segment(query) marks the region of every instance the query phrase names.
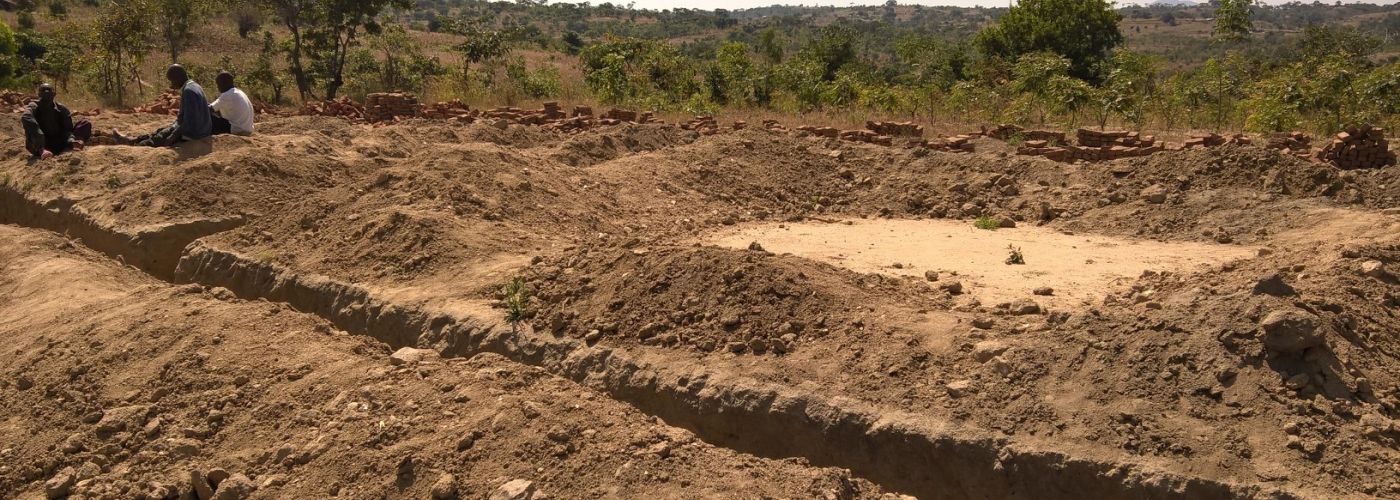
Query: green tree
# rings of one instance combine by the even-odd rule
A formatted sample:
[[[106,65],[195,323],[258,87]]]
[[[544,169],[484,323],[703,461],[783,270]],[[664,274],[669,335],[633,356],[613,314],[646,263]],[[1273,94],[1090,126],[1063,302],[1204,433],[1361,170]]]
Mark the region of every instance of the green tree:
[[[1147,56],[1129,51],[1120,50],[1110,59],[1101,73],[1105,75],[1103,84],[1094,91],[1094,97],[1098,124],[1101,130],[1105,128],[1110,117],[1117,116],[1132,123],[1140,129],[1145,124],[1148,102],[1155,87],[1157,70],[1155,62]]]
[[[1219,6],[1216,11],[1213,32],[1217,39],[1225,41],[1236,41],[1248,38],[1252,28],[1252,23],[1250,13],[1251,0],[1218,0]]]
[[[193,28],[206,21],[206,15],[210,7],[209,3],[204,0],[153,0],[151,13],[152,21],[158,28],[160,37],[163,42],[172,63],[177,63],[180,54],[193,38]]]
[[[768,64],[773,65],[780,64],[784,56],[784,52],[780,36],[776,28],[770,26],[759,33],[757,45],[758,52],[764,57]]]
[[[984,57],[1014,61],[1026,54],[1047,50],[1070,60],[1070,75],[1096,82],[1099,77],[1095,70],[1109,57],[1111,50],[1124,40],[1118,26],[1121,17],[1113,8],[1112,4],[1104,0],[1023,0],[1009,9],[996,24],[982,29],[974,38],[974,45]]]
[[[0,23],[0,84],[9,84],[11,80],[19,71],[19,59],[17,55],[19,47],[15,34],[7,23]]]
[[[96,51],[88,54],[97,69],[98,77],[93,83],[101,95],[109,96],[114,94],[118,105],[124,105],[127,79],[137,79],[136,72],[140,63],[153,47],[152,35],[155,26],[150,14],[154,7],[146,0],[125,0],[111,2],[100,11],[94,26],[94,39]]]
[[[463,41],[454,46],[453,50],[462,55],[462,75],[465,82],[469,75],[469,70],[471,65],[505,57],[510,53],[511,49],[507,42],[508,33],[498,30],[485,28],[475,23],[454,22],[445,24],[448,31],[466,37]]]
[[[275,67],[275,59],[279,51],[274,37],[271,32],[263,31],[263,45],[251,70],[242,75],[242,79],[249,84],[254,94],[275,104],[281,103],[283,97],[283,90],[286,83],[280,70]]]
[[[373,35],[383,30],[377,19],[383,10],[390,7],[407,8],[413,6],[413,0],[319,0],[320,20],[306,32],[313,58],[320,64],[325,73],[325,99],[334,99],[343,85],[347,59],[352,49],[358,45],[361,32]]]
[[[310,96],[312,81],[303,61],[308,27],[316,24],[321,14],[320,0],[258,0],[266,8],[287,28],[290,36],[286,52],[290,71],[297,87],[300,98],[304,101]]]
[[[1087,83],[1074,77],[1069,74],[1072,64],[1067,58],[1048,52],[1028,53],[1020,57],[1013,68],[1014,79],[1011,83],[1011,90],[1018,96],[1013,106],[1029,115],[1034,115],[1038,123],[1044,124],[1048,114],[1071,114],[1076,111],[1090,99],[1090,89]]]

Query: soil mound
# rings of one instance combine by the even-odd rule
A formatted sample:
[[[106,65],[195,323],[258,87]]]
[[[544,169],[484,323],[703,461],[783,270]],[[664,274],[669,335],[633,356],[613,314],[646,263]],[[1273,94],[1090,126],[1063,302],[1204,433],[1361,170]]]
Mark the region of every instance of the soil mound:
[[[535,324],[536,330],[621,344],[635,343],[692,349],[704,352],[720,350],[734,353],[779,354],[794,352],[807,340],[831,337],[827,341],[864,335],[866,303],[898,297],[933,306],[948,303],[940,294],[930,296],[926,287],[881,275],[862,275],[796,257],[772,255],[758,247],[748,250],[728,250],[711,247],[664,247],[654,248],[584,250],[537,263],[528,274],[530,286],[537,290],[540,306]]]
[[[691,143],[698,137],[697,133],[666,125],[661,126],[649,125],[624,124],[623,126],[604,128],[569,137],[556,147],[550,157],[558,162],[572,166],[588,166],[637,152],[651,151],[674,145]]]

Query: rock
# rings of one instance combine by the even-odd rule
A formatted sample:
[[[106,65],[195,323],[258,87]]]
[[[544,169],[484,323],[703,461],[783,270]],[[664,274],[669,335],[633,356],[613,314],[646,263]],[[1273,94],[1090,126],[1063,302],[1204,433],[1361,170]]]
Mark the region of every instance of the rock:
[[[1280,297],[1291,296],[1296,295],[1296,291],[1288,284],[1283,279],[1280,273],[1272,272],[1261,277],[1256,283],[1252,291],[1255,294],[1265,294]]]
[[[66,454],[72,454],[80,452],[85,449],[83,442],[83,435],[80,433],[74,433],[67,437],[62,444],[61,450]]]
[[[752,241],[748,246],[748,250],[760,252],[764,252],[766,250],[756,241]]]
[[[1009,348],[1004,343],[994,340],[985,340],[974,345],[972,352],[973,358],[980,362],[985,362],[1005,352]]]
[[[960,398],[973,392],[973,381],[964,379],[952,382],[946,385],[946,390],[949,396],[953,398]]]
[[[979,329],[990,329],[995,323],[993,319],[988,317],[976,317],[971,322],[972,326]]]
[[[950,281],[939,285],[939,289],[944,291],[952,295],[958,295],[964,293],[963,287],[960,281]]]
[[[44,483],[45,496],[50,499],[64,498],[70,495],[72,488],[76,482],[76,470],[72,467],[65,467]]]
[[[33,387],[34,384],[33,379],[26,375],[20,375],[16,377],[15,385],[17,389],[22,391]]]
[[[1275,311],[1268,314],[1260,323],[1263,336],[1262,340],[1266,348],[1272,351],[1283,353],[1295,353],[1323,344],[1323,337],[1317,330],[1317,318],[1311,314],[1296,309],[1284,311]]]
[[[1361,272],[1363,275],[1379,279],[1384,279],[1389,274],[1383,262],[1376,260],[1369,260],[1362,263],[1360,267]]]
[[[1035,302],[1028,299],[1021,299],[1011,303],[1008,309],[1011,314],[1016,315],[1022,315],[1039,314],[1041,310],[1040,306]]]
[[[435,500],[453,500],[458,498],[458,489],[456,480],[454,475],[448,474],[442,474],[436,482],[432,486],[430,492],[431,498]]]
[[[258,487],[246,476],[242,474],[232,474],[221,482],[215,493],[213,500],[243,500],[251,497]]]
[[[1016,224],[1015,220],[1008,216],[1003,216],[998,218],[998,221],[1000,228],[1015,228]]]
[[[211,500],[214,495],[214,490],[207,480],[204,474],[196,470],[193,470],[189,472],[190,478],[190,487],[195,493],[196,497],[200,500]]]
[[[933,282],[938,281],[939,277],[939,273],[931,270],[925,272],[924,275],[927,281]]]
[[[535,486],[532,481],[521,479],[516,479],[503,484],[490,494],[488,500],[533,500],[538,494]]]
[[[441,357],[436,351],[429,349],[421,349],[409,347],[404,347],[394,352],[390,357],[390,361],[391,365],[398,366],[412,365],[427,361],[435,361]]]
[[[215,468],[208,471],[205,475],[205,477],[211,487],[217,489],[222,482],[232,475],[226,470],[221,468]]]
[[[1165,202],[1167,194],[1167,191],[1165,187],[1159,184],[1154,184],[1140,191],[1141,198],[1151,204],[1160,204]]]
[[[1054,290],[1050,287],[1038,287],[1033,290],[1033,295],[1046,296],[1050,296],[1054,294]]]

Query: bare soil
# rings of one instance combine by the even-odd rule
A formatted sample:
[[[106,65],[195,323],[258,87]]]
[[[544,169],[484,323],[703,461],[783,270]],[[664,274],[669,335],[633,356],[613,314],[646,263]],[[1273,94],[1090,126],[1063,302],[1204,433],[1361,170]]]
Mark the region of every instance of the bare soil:
[[[130,464],[150,444],[135,434],[112,446],[127,455],[97,465],[150,481],[217,465],[259,483],[278,473],[288,482],[257,494],[330,494],[424,496],[439,473],[454,474],[464,497],[483,497],[510,478],[533,480],[554,497],[734,495],[738,492],[800,497],[902,493],[931,498],[1078,497],[1400,496],[1394,419],[1400,416],[1400,318],[1400,170],[1342,171],[1256,148],[1228,146],[1092,164],[1063,164],[1002,153],[953,154],[834,142],[755,130],[703,137],[665,125],[607,127],[570,136],[533,129],[411,121],[391,126],[351,125],[334,118],[270,118],[253,137],[220,137],[170,150],[100,146],[45,162],[0,161],[7,196],[0,222],[70,232],[73,247],[12,269],[49,268],[48,277],[2,288],[0,328],[21,347],[5,378],[34,377],[31,389],[0,385],[0,415],[21,441],[0,494],[37,493],[57,473],[91,459],[58,452],[67,434],[90,432],[89,409],[134,401],[168,412],[144,394],[130,401],[84,387],[72,401],[37,396],[64,380],[151,390],[127,371],[159,371],[150,357],[177,364],[167,395],[193,409],[170,417],[184,427],[222,390],[262,418],[223,417],[243,427],[208,433],[199,455]],[[655,443],[627,433],[676,433],[666,423],[693,431],[694,461],[660,459],[648,475],[609,475]],[[346,405],[367,385],[405,411],[373,417],[395,442],[422,446],[363,446],[378,434],[346,423],[327,431]],[[29,295],[55,301],[73,285],[113,290],[72,302],[64,320],[17,313]],[[302,448],[328,432],[337,458],[286,467],[261,456],[285,443]],[[519,276],[533,292],[527,322],[504,324],[500,286]],[[443,362],[391,368],[387,354],[402,346],[440,351]],[[592,429],[600,445],[552,455],[582,438],[545,442],[552,427]],[[239,367],[283,381],[256,392],[227,385]],[[457,452],[453,437],[473,430],[519,437]],[[100,250],[155,277],[201,285],[191,294],[100,259],[81,246]],[[395,468],[410,454],[431,472],[398,487]],[[537,419],[496,418],[531,400],[543,406]],[[1016,222],[1014,228],[975,230],[980,215]],[[4,151],[19,152],[18,124],[5,123]],[[1020,246],[1026,264],[1006,264],[1007,245]],[[116,116],[129,125],[159,123],[158,116]],[[68,367],[79,360],[102,369],[71,375]],[[46,358],[58,338],[69,358]],[[455,390],[468,392],[468,404],[446,399]],[[724,473],[744,462],[759,473]],[[471,378],[494,369],[512,376]],[[92,334],[103,343],[79,349]]]

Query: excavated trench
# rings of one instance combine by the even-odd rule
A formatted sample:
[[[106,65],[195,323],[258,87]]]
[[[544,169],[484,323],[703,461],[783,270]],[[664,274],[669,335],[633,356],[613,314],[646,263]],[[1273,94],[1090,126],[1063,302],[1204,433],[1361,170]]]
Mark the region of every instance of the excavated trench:
[[[198,239],[241,225],[240,219],[216,219],[158,226],[131,234],[103,226],[70,202],[38,202],[9,187],[0,187],[0,222],[64,233],[88,246],[169,282],[224,287],[244,298],[281,302],[328,320],[347,331],[376,338],[395,348],[407,346],[435,347],[445,356],[469,356],[487,351],[586,384],[676,426],[689,429],[709,443],[764,457],[803,457],[814,465],[842,467],[890,489],[930,499],[1057,498],[1190,498],[1293,497],[1285,492],[1156,470],[1139,464],[1076,458],[914,414],[881,410],[863,403],[699,371],[681,372],[660,364],[641,361],[622,351],[500,327],[494,320],[454,315],[386,302],[361,287],[322,276],[298,272],[205,245]]]

